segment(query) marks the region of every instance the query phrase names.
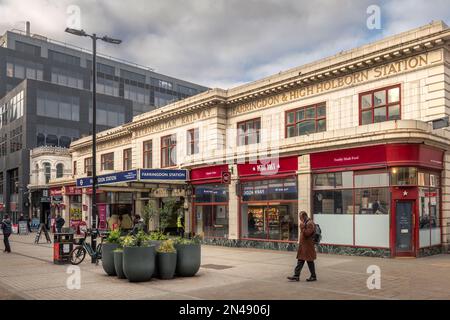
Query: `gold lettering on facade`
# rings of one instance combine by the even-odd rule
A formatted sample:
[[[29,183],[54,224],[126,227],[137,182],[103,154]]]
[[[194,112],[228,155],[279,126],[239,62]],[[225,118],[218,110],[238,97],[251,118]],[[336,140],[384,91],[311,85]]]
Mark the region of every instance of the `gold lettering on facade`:
[[[389,76],[408,71],[429,65],[428,53],[425,53],[385,65],[376,67],[340,77],[335,79],[326,80],[319,83],[296,89],[283,93],[237,105],[228,110],[228,116],[233,116],[249,112],[283,103],[294,101],[299,99],[333,90],[352,86],[367,81]]]

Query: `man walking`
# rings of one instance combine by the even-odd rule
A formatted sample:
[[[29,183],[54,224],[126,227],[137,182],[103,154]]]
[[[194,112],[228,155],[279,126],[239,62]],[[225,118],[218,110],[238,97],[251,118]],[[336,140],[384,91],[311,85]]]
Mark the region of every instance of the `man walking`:
[[[5,215],[3,220],[1,223],[1,229],[3,230],[4,240],[3,238],[5,248],[4,251],[5,252],[10,253],[11,251],[9,240],[9,238],[12,232],[11,221],[9,217],[9,215]]]
[[[309,270],[311,274],[310,278],[307,279],[308,282],[317,280],[314,261],[316,258],[316,254],[313,236],[315,232],[315,226],[314,222],[310,219],[305,211],[301,211],[299,214],[299,246],[297,256],[297,265],[295,268],[294,275],[288,278],[289,280],[294,281],[300,281],[300,274],[306,260]]]

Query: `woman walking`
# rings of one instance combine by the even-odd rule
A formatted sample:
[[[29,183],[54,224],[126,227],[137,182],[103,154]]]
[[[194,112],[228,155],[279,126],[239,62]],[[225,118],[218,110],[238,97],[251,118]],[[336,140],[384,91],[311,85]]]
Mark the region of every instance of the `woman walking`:
[[[316,281],[317,279],[315,268],[314,260],[316,260],[316,252],[313,238],[315,231],[315,226],[314,222],[310,219],[305,211],[301,211],[299,214],[299,246],[297,256],[297,265],[295,268],[294,275],[288,278],[289,280],[294,281],[300,281],[300,274],[304,265],[306,260],[311,276],[305,281]]]

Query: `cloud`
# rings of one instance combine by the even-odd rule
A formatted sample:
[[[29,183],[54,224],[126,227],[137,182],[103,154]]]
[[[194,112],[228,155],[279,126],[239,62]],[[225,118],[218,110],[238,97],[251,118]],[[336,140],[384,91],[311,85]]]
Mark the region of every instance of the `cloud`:
[[[159,72],[209,86],[227,88],[263,77],[352,48],[376,39],[428,23],[432,20],[449,18],[446,10],[448,1],[435,0],[432,5],[426,0],[373,1],[367,0],[312,1],[294,0],[143,0],[122,1],[118,0],[32,0],[0,0],[0,26],[2,30],[21,27],[26,19],[32,21],[32,31],[53,38],[89,48],[90,44],[87,40],[63,33],[68,17],[66,12],[69,5],[78,5],[81,10],[81,26],[87,31],[121,38],[124,42],[119,46],[98,43],[100,52],[152,67]],[[376,32],[366,29],[367,6],[375,3],[382,7],[382,30]]]

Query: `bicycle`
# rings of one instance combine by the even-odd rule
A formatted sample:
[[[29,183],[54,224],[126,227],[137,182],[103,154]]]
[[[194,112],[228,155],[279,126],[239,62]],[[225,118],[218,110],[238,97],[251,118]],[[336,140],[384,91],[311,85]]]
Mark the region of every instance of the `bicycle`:
[[[85,232],[84,237],[80,240],[80,244],[75,247],[70,253],[70,261],[72,265],[78,265],[83,262],[86,256],[86,253],[88,253],[90,257],[96,259],[96,264],[97,266],[102,257],[102,247],[104,236],[102,236],[98,230],[95,230],[90,232]],[[87,236],[94,234],[100,235],[101,241],[97,246],[95,252],[90,243],[86,242]]]

